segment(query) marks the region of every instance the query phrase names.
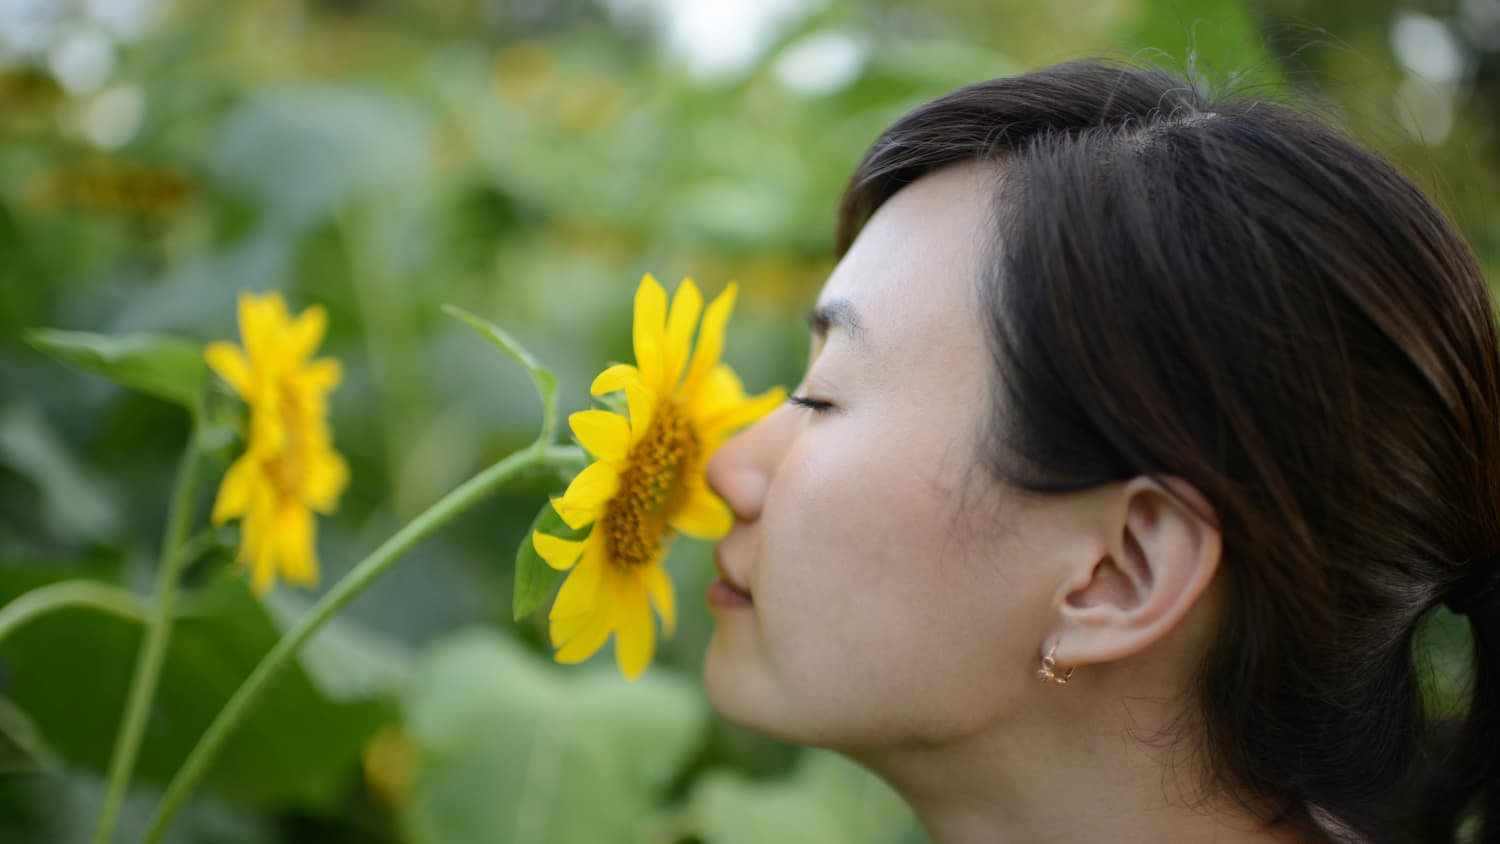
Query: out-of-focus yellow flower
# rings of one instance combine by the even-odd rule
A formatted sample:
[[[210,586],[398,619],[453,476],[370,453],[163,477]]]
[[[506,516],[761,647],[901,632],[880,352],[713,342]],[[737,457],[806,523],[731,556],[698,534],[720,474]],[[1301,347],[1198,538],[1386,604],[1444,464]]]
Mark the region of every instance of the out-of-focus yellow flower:
[[[380,728],[364,747],[362,757],[366,786],[378,802],[391,809],[399,809],[406,805],[409,796],[417,762],[417,750],[399,725],[387,724]]]
[[[292,319],[280,294],[272,292],[262,296],[242,292],[239,301],[239,325],[243,348],[227,342],[210,343],[205,350],[206,361],[249,405],[247,450],[227,469],[211,514],[214,525],[241,518],[240,562],[250,568],[253,591],[264,596],[279,574],[290,584],[315,586],[318,574],[313,513],[331,514],[348,480],[347,463],[332,447],[325,397],[341,381],[341,367],[335,358],[309,359],[323,338],[327,312],[313,305]]]
[[[648,273],[636,293],[633,331],[636,365],[622,364],[608,368],[593,381],[592,394],[626,393],[629,417],[603,410],[587,410],[571,415],[568,422],[579,443],[596,458],[552,505],[572,529],[594,525],[587,538],[576,542],[536,532],[532,538],[538,554],[552,567],[569,571],[550,613],[550,634],[558,662],[574,663],[593,655],[614,633],[616,662],[625,677],[639,677],[653,658],[656,642],[652,604],[661,615],[664,634],[670,637],[676,625],[674,588],[662,565],[666,543],[675,532],[712,540],[726,534],[733,520],[727,506],[706,486],[705,469],[716,448],[735,430],[763,416],[786,398],[780,387],[750,398],[729,366],[720,362],[725,327],[737,292],[732,283],[705,309],[695,351],[692,336],[702,310],[702,298],[691,278],[682,281],[668,310],[664,289]]]

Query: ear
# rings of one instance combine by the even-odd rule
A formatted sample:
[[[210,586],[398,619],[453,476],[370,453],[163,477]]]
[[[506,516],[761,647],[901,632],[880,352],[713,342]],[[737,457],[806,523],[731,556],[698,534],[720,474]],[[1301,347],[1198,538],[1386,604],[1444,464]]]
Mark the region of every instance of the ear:
[[[1210,585],[1221,560],[1221,535],[1212,505],[1192,485],[1180,479],[1137,477],[1123,484],[1102,512],[1107,550],[1102,557],[1083,567],[1061,587],[1060,619],[1048,640],[1058,644],[1056,659],[1061,665],[1094,664],[1118,660],[1143,651],[1171,631],[1191,610]]]

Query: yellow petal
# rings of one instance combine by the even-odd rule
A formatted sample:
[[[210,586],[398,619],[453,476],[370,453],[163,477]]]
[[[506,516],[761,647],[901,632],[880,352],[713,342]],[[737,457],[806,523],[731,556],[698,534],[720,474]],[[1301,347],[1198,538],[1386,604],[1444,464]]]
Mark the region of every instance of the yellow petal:
[[[287,345],[286,354],[299,361],[308,358],[322,341],[326,329],[327,319],[326,309],[319,305],[312,305],[301,312],[291,323]]]
[[[549,619],[549,637],[553,648],[560,648],[570,641],[601,618],[600,613],[591,612],[578,615]]]
[[[728,365],[720,364],[712,368],[705,376],[696,391],[687,397],[688,411],[700,425],[706,420],[718,418],[741,403],[745,400],[745,391],[739,378]]]
[[[660,390],[663,373],[663,343],[665,330],[666,304],[665,290],[649,273],[644,276],[636,294],[634,308],[633,342],[636,362],[644,382],[654,390]]]
[[[711,434],[729,433],[744,427],[757,421],[773,411],[786,402],[786,391],[780,387],[775,387],[756,396],[748,398],[738,406],[708,425]]]
[[[605,576],[607,563],[602,554],[590,553],[584,555],[567,576],[549,613],[549,619],[553,620],[591,614],[598,608],[600,586]]]
[[[618,667],[626,678],[634,680],[642,674],[653,658],[655,649],[655,624],[644,590],[637,584],[635,594],[622,595],[618,613],[615,648],[615,653]]]
[[[629,421],[631,432],[630,444],[632,447],[640,442],[649,429],[654,415],[657,402],[656,397],[644,387],[633,383],[626,388],[628,408],[630,415]]]
[[[640,381],[640,374],[635,366],[628,364],[617,364],[609,367],[598,375],[591,384],[590,391],[592,395],[601,395],[624,390],[629,383]]]
[[[586,410],[569,415],[569,425],[575,436],[583,447],[601,461],[615,463],[625,459],[631,444],[631,427],[628,421],[617,414],[601,410]]]
[[[274,544],[267,537],[259,539],[249,548],[251,552],[249,563],[251,570],[251,581],[252,591],[259,597],[264,597],[274,584],[275,578]]]
[[[279,453],[283,448],[288,438],[286,420],[281,411],[282,405],[281,399],[276,390],[266,390],[250,404],[249,435],[248,450],[258,454],[269,456]]]
[[[287,321],[286,305],[279,292],[270,291],[262,296],[247,292],[241,294],[239,300],[239,324],[242,342],[252,362],[258,363],[269,360],[277,354]]]
[[[597,652],[608,639],[612,631],[609,619],[601,615],[588,619],[573,636],[569,636],[565,644],[555,653],[554,658],[558,663],[573,664],[584,661]]]
[[[549,637],[554,648],[562,648],[580,636],[601,635],[600,632],[589,633],[600,627],[604,637],[615,629],[615,609],[617,604],[612,593],[613,570],[602,556],[602,549],[585,549],[585,556],[596,558],[586,564],[598,568],[601,580],[596,588],[595,604],[586,612],[569,615],[549,616]],[[588,652],[579,657],[584,659],[595,650],[603,639],[599,639],[591,647],[575,646]]]
[[[320,358],[310,362],[301,369],[297,377],[297,382],[302,389],[320,397],[338,386],[342,379],[342,367],[340,361],[334,358]]]
[[[655,561],[643,567],[641,576],[652,601],[662,618],[664,637],[671,637],[675,633],[676,616],[675,593],[671,579],[660,561]]]
[[[253,383],[251,369],[240,348],[234,344],[220,341],[211,343],[205,348],[205,360],[209,367],[223,379],[238,395],[247,400],[251,399],[253,392]]]
[[[337,451],[327,450],[310,454],[307,458],[302,499],[305,504],[315,511],[327,515],[336,509],[338,500],[347,485],[349,473],[347,463]]]
[[[668,522],[671,527],[681,533],[698,539],[713,540],[721,538],[728,533],[733,523],[731,511],[721,499],[705,486],[688,486],[682,503],[676,509],[668,514]]]
[[[552,501],[556,511],[571,528],[580,528],[596,520],[602,514],[604,505],[618,492],[619,476],[615,469],[602,462],[595,462],[587,467],[574,478],[562,497]]]
[[[534,531],[532,535],[533,545],[538,555],[551,567],[558,570],[568,570],[576,563],[583,550],[587,540],[571,541]]]
[[[249,507],[256,482],[260,479],[257,473],[259,461],[248,455],[243,455],[232,463],[226,473],[217,493],[211,516],[212,523],[216,526],[222,525],[228,521],[243,516]]]
[[[577,530],[597,522],[603,515],[604,505],[592,508],[571,508],[563,503],[563,498],[551,498],[551,503],[556,513],[568,527]]]
[[[683,394],[691,395],[703,378],[718,365],[723,345],[725,328],[737,296],[737,285],[731,281],[726,287],[709,305],[704,315],[692,361],[682,387]]]
[[[314,520],[309,519],[308,543],[306,547],[306,554],[303,561],[306,567],[302,577],[291,582],[303,587],[311,589],[318,585],[320,578],[320,566],[316,539],[317,525]]]
[[[249,355],[255,360],[258,348],[251,348],[251,337],[259,338],[266,334],[265,325],[264,309],[261,296],[249,291],[241,291],[238,296],[237,311],[237,321],[241,341]]]
[[[754,397],[747,397],[738,378],[728,366],[721,364],[711,371],[689,403],[688,411],[695,421],[695,428],[706,445],[711,447],[730,433],[763,417],[785,401],[785,391],[779,386]]]
[[[662,393],[669,393],[677,382],[687,362],[691,347],[692,335],[702,308],[702,297],[691,278],[684,278],[674,295],[667,322],[663,352],[663,380],[660,388]]]
[[[317,581],[317,570],[315,544],[315,527],[310,511],[300,506],[293,505],[283,507],[278,515],[276,533],[277,549],[281,572],[288,583],[309,587]]]

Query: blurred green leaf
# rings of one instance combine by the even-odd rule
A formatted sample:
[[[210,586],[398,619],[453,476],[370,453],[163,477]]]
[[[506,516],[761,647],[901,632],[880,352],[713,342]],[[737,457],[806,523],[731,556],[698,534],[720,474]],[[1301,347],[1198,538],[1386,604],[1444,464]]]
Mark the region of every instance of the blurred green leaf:
[[[41,496],[41,514],[50,532],[71,542],[99,542],[110,538],[119,529],[121,520],[118,509],[106,491],[106,484],[91,469],[78,463],[40,410],[29,402],[6,407],[0,414],[0,461],[30,481]]]
[[[32,718],[44,739],[67,764],[101,773],[107,764],[141,634],[140,624],[86,610],[62,610],[31,621],[0,643],[0,658],[13,700]],[[384,703],[366,699],[338,703],[319,691],[299,664],[278,680],[229,741],[209,776],[209,783],[227,797],[254,804],[329,806],[357,771],[362,745],[389,713]],[[215,714],[279,636],[281,632],[239,576],[229,576],[183,598],[181,614],[174,626],[157,698],[141,750],[136,779],[143,784],[163,781],[172,774]],[[39,573],[17,568],[0,568],[0,603],[38,582]]]
[[[688,804],[698,835],[712,844],[895,844],[924,840],[910,811],[895,792],[869,772],[831,752],[808,751],[791,777],[769,782],[753,780],[736,771],[712,770],[697,779]]]
[[[327,218],[349,201],[382,193],[388,197],[396,187],[416,184],[429,165],[428,130],[424,116],[390,93],[369,87],[307,84],[258,91],[222,121],[211,167],[217,181],[238,193],[257,201],[269,213],[268,222],[284,231],[302,229]]]
[[[1123,45],[1143,50],[1139,59],[1187,77],[1193,85],[1215,92],[1222,85],[1232,89],[1252,84],[1260,86],[1275,85],[1281,82],[1280,63],[1271,55],[1252,6],[1240,0],[1195,0],[1187,4],[1180,0],[1142,0],[1137,13],[1119,35]]]
[[[384,697],[395,698],[404,692],[414,670],[414,656],[406,645],[341,614],[326,623],[302,649],[298,659],[321,692],[337,701],[353,701]],[[311,607],[314,601],[301,594],[279,589],[266,597],[265,605],[282,630],[290,629]]]
[[[84,844],[89,843],[104,791],[102,779],[85,771],[55,767],[0,779],[0,844]],[[272,824],[250,817],[243,808],[232,808],[215,799],[201,795],[189,803],[163,840],[163,844],[268,844],[286,839],[273,835]],[[144,836],[150,813],[161,794],[155,788],[131,788],[122,807],[113,841],[140,841]]]
[[[513,619],[519,621],[532,613],[548,598],[565,573],[550,566],[539,556],[533,544],[532,533],[537,532],[573,541],[581,540],[589,535],[591,528],[572,529],[564,522],[549,501],[543,505],[533,522],[531,528],[522,539],[517,550],[513,602]]]
[[[26,341],[41,352],[84,372],[102,377],[194,410],[207,383],[208,369],[200,346],[181,338],[151,334],[110,335],[42,328],[27,332]]]
[[[536,844],[634,840],[639,829],[655,812],[666,790],[697,744],[706,720],[706,704],[694,686],[658,667],[635,682],[625,681],[613,669],[561,668],[525,651],[515,642],[485,630],[463,633],[435,646],[421,668],[406,707],[406,727],[419,752],[418,773],[406,811],[406,823],[414,840],[431,844],[508,841]]]
[[[0,695],[0,777],[18,774],[39,769],[45,758],[47,750],[39,732],[31,718],[7,697]]]

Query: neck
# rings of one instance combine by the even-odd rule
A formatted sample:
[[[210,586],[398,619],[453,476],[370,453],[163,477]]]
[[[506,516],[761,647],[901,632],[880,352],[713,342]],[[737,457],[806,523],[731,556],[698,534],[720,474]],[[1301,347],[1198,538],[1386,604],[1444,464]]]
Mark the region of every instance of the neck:
[[[1106,842],[1124,844],[1170,841],[1203,841],[1218,844],[1261,844],[1265,842],[1319,842],[1324,837],[1282,825],[1270,826],[1240,806],[1204,794],[1187,771],[1196,769],[1188,757],[1191,744],[1174,745],[1162,730],[1174,721],[1166,704],[1144,698],[1117,697],[1105,713],[1078,711],[1090,694],[1064,698],[1069,690],[1057,689],[1044,706],[953,741],[883,748],[877,752],[848,754],[891,784],[913,808],[935,844],[1018,842]]]

